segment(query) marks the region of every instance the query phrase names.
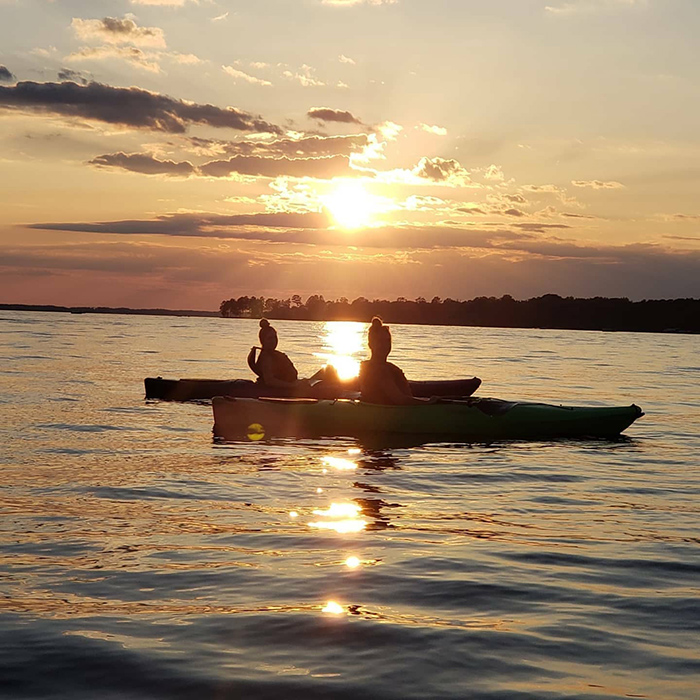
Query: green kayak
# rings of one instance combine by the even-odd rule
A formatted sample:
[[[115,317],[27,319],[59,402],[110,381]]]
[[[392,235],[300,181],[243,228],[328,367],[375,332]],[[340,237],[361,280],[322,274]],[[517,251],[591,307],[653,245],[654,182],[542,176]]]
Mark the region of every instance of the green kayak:
[[[214,434],[217,438],[258,440],[279,436],[345,436],[360,437],[379,433],[418,436],[440,440],[486,441],[504,439],[544,439],[566,437],[596,437],[611,438],[617,436],[643,414],[639,406],[611,407],[571,407],[483,398],[472,398],[464,400],[446,400],[433,404],[402,406],[375,405],[351,400],[277,399],[255,399],[215,397],[213,401]]]

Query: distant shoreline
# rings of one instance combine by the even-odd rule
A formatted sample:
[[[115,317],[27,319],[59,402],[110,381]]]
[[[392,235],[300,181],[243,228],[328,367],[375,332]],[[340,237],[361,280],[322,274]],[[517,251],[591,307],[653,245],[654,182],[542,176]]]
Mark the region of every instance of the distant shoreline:
[[[0,304],[0,311],[32,311],[80,314],[116,314],[164,316],[220,317],[220,313],[216,311],[182,310],[162,309],[137,309],[125,307],[75,307],[48,305],[6,304]]]
[[[480,322],[460,322],[457,318],[448,323],[443,319],[428,320],[424,318],[414,320],[393,318],[387,313],[384,320],[391,323],[411,325],[424,325],[466,327],[509,328],[559,330],[583,330],[603,332],[632,332],[698,335],[700,330],[690,327],[642,328],[618,327],[601,324],[601,327],[583,327],[572,319],[554,324],[535,324],[498,323],[496,319],[480,319]],[[77,315],[88,314],[100,314],[185,317],[221,318],[221,312],[214,311],[116,307],[76,307],[52,305],[9,304],[0,302],[0,311],[12,311],[66,313]],[[342,321],[366,322],[370,319],[350,318],[340,318],[332,313],[326,318],[308,318],[278,315],[274,313],[264,314],[272,320]],[[260,317],[246,314],[227,317],[255,319]]]

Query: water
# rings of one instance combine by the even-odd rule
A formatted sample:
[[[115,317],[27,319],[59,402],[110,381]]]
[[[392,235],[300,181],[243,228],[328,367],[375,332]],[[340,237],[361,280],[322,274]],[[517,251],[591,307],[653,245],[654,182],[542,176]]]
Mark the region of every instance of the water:
[[[144,376],[247,377],[243,360],[257,333],[254,321],[1,312],[0,322],[0,422],[2,509],[0,540],[0,696],[11,698],[334,698],[541,700],[552,698],[695,700],[700,696],[699,517],[700,390],[697,336],[395,326],[395,360],[411,378],[437,378],[479,375],[485,380],[480,395],[597,405],[638,403],[647,411],[620,442],[572,441],[467,445],[444,444],[374,452],[349,439],[217,445],[211,439],[211,407],[143,401]],[[363,325],[278,322],[282,345],[305,375],[338,353],[347,372],[362,355]]]

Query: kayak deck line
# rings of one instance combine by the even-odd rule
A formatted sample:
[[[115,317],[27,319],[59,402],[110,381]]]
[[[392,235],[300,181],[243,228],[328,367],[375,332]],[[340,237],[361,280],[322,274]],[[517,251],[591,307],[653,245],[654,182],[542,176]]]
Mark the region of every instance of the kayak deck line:
[[[214,420],[214,436],[222,439],[244,437],[253,440],[279,436],[357,437],[369,434],[427,435],[459,440],[532,439],[567,437],[617,437],[644,413],[639,406],[595,407],[566,406],[542,403],[504,401],[500,399],[475,397],[459,400],[442,399],[435,403],[407,405],[380,405],[346,399],[298,399],[267,397],[262,400],[216,396],[212,401]]]

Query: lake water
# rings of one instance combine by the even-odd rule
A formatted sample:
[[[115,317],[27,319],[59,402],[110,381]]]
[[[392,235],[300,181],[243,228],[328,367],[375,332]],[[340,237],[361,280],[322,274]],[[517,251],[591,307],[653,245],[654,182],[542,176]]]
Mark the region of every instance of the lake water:
[[[0,485],[2,489],[0,547],[0,696],[9,698],[346,699],[352,698],[517,700],[642,698],[697,700],[700,696],[700,338],[691,336],[534,330],[395,326],[393,357],[411,379],[482,376],[481,396],[593,405],[638,403],[647,412],[620,441],[509,442],[477,445],[438,444],[373,451],[350,439],[217,445],[212,440],[211,406],[143,401],[144,376],[246,377],[246,351],[257,342],[257,324],[249,320],[0,312]],[[330,357],[347,373],[363,355],[364,325],[277,321],[282,347],[306,375]]]

